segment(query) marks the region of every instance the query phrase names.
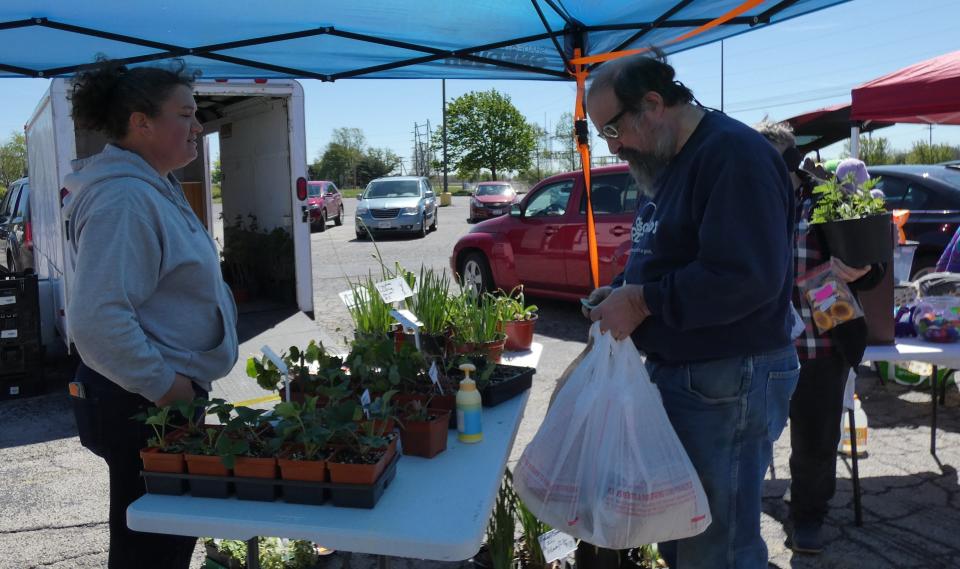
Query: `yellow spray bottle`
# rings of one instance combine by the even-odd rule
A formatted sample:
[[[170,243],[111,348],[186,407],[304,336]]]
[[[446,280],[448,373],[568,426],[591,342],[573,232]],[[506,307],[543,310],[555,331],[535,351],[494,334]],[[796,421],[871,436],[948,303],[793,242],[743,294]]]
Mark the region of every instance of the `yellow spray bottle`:
[[[476,371],[476,367],[472,364],[466,363],[458,366],[464,373],[464,379],[460,381],[459,389],[456,395],[456,405],[458,436],[459,441],[469,443],[481,442],[482,438],[482,405],[481,396],[476,387],[475,381],[470,377],[470,373]]]

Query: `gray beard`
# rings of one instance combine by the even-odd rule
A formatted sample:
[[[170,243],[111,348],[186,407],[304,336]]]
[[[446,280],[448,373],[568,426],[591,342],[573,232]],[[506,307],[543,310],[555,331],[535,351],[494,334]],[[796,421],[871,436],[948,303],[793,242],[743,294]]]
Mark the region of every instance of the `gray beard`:
[[[623,160],[627,160],[630,171],[636,182],[640,191],[648,198],[652,198],[656,194],[655,181],[666,168],[673,156],[673,150],[675,146],[675,138],[662,130],[657,139],[654,150],[650,152],[641,152],[631,148],[621,148],[617,155]]]

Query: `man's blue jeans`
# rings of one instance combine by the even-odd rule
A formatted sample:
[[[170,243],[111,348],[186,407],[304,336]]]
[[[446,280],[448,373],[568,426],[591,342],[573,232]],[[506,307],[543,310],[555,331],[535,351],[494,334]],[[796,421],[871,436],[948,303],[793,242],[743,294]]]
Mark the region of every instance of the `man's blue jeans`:
[[[760,532],[761,498],[762,484],[770,459],[770,446],[783,430],[788,414],[790,397],[795,389],[799,374],[799,362],[793,345],[769,353],[687,364],[657,363],[648,360],[647,367],[652,380],[659,388],[667,414],[703,484],[710,508],[712,523],[704,533],[687,539],[660,544],[660,550],[671,569],[768,569],[767,549]]]

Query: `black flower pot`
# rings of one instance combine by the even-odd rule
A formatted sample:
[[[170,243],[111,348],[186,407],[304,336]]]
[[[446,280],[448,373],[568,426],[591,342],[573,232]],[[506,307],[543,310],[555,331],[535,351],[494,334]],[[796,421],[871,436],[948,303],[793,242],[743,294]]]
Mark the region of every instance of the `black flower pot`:
[[[879,263],[892,263],[894,237],[891,213],[885,213],[852,220],[834,221],[818,224],[821,235],[831,254],[849,266],[857,268]]]

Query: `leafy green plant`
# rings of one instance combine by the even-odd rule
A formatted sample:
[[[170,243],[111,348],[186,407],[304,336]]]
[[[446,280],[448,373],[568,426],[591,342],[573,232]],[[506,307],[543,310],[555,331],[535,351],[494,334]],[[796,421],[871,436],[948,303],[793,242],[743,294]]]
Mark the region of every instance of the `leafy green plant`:
[[[147,444],[149,448],[156,448],[163,452],[175,452],[179,450],[179,445],[173,444],[167,440],[167,430],[173,426],[171,414],[175,410],[170,406],[166,406],[158,407],[154,406],[147,409],[145,411],[135,415],[132,418],[150,426],[154,432],[154,436],[148,439]]]
[[[376,281],[369,272],[367,277],[356,282],[350,281],[349,285],[353,294],[354,302],[348,309],[358,336],[383,336],[391,331],[395,320],[390,314],[392,307],[383,301],[375,286]]]
[[[499,319],[504,322],[530,320],[537,317],[538,307],[535,305],[526,305],[523,289],[522,283],[509,292],[497,297],[495,301],[499,309]]]
[[[445,270],[438,273],[434,272],[432,268],[421,267],[418,285],[410,304],[412,310],[423,324],[422,333],[437,335],[445,333],[449,325],[448,310],[448,302],[450,279]]]
[[[478,297],[475,291],[469,287],[460,289],[460,293],[450,298],[449,309],[455,342],[462,344],[471,343],[485,343],[497,341],[504,339],[505,335],[501,330],[500,310],[495,297],[485,294]]]
[[[492,515],[487,528],[487,545],[490,555],[493,569],[512,569],[514,560],[515,549],[516,509],[516,496],[512,484],[512,478],[507,470],[498,493]]]
[[[279,436],[273,445],[276,449],[285,442],[292,443],[302,449],[302,455],[295,457],[304,460],[316,460],[321,456],[331,437],[331,431],[324,423],[321,412],[317,407],[317,398],[313,396],[307,396],[303,403],[291,402],[280,402],[274,408],[274,414],[281,418],[275,429]]]
[[[522,548],[529,568],[543,568],[547,566],[538,537],[550,530],[550,526],[536,518],[532,512],[525,506],[519,496],[516,496],[515,506],[522,532]],[[510,471],[506,470],[505,477],[511,476]]]
[[[411,384],[422,382],[426,371],[426,362],[422,354],[413,347],[405,344],[396,349],[394,340],[388,338],[360,337],[354,341],[346,362],[350,370],[351,380],[362,388],[381,393],[397,389],[405,382]]]
[[[227,422],[225,426],[229,436],[236,438],[246,444],[246,449],[241,449],[240,455],[258,458],[270,455],[268,433],[271,427],[265,410],[239,406],[234,408],[236,415]]]
[[[857,219],[873,215],[886,213],[885,203],[883,199],[871,196],[870,190],[874,188],[879,180],[872,179],[859,186],[853,181],[853,174],[849,174],[844,180],[831,179],[814,188],[813,193],[819,196],[811,215],[811,224]]]

